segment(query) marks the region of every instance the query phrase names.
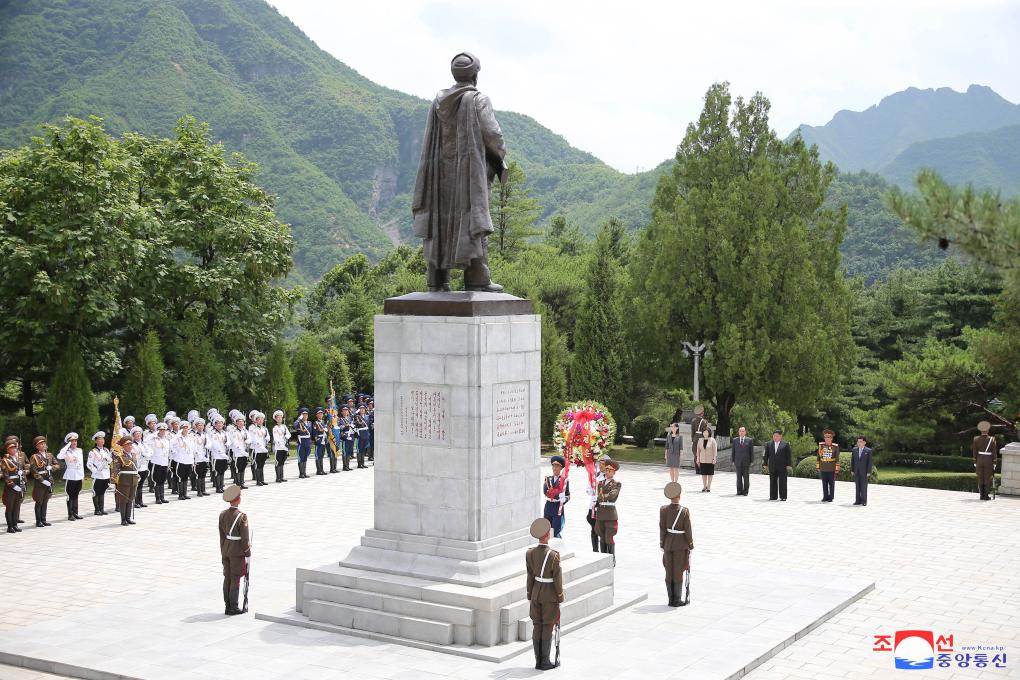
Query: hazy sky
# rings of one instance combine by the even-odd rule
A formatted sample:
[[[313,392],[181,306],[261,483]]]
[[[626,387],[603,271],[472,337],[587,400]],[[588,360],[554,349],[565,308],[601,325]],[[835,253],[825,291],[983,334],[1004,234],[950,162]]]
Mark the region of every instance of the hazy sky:
[[[987,84],[1012,102],[1020,101],[1020,3],[1016,0],[773,0],[769,2],[682,2],[545,0],[416,2],[297,0],[268,0],[322,48],[376,83],[427,98],[450,83],[449,61],[458,51],[473,51],[483,62],[479,85],[498,108],[528,114],[578,147],[627,172],[649,169],[672,155],[688,124],[699,114],[705,89],[714,81],[729,80],[733,94],[749,96],[759,89],[772,101],[772,125],[784,136],[801,123],[824,124],[840,109],[862,110],[906,86],[966,88],[971,83]]]

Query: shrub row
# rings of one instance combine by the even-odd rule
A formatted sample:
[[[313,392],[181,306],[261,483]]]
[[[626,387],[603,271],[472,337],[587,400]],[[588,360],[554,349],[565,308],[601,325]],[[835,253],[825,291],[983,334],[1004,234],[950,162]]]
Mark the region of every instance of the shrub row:
[[[956,472],[972,472],[974,468],[974,461],[971,457],[940,455],[917,453],[884,452],[875,456],[875,463],[886,467],[907,467],[922,470],[938,470]]]
[[[810,456],[801,460],[793,469],[793,476],[798,477],[819,479],[820,477],[816,467],[816,456]],[[852,481],[852,476],[850,467],[851,457],[851,453],[847,452],[840,452],[840,470],[836,477],[837,481]],[[869,481],[875,484],[879,479],[878,467],[876,464],[869,476]]]

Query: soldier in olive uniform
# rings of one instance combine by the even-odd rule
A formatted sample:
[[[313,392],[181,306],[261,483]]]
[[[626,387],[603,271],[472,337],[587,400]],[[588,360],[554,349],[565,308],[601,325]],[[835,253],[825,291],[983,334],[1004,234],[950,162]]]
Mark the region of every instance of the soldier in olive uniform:
[[[990,434],[991,424],[987,421],[978,422],[977,428],[980,434],[972,440],[972,451],[978,483],[980,500],[991,500],[990,493],[993,483],[995,462],[998,451],[998,445],[994,436]]]
[[[118,505],[121,515],[121,526],[135,525],[132,517],[135,496],[139,481],[138,467],[135,460],[134,443],[132,437],[122,436],[117,442],[123,451],[113,451],[113,459],[111,465],[111,475],[114,485],[114,492],[118,501]]]
[[[228,487],[223,494],[223,500],[231,504],[229,508],[221,512],[218,523],[223,573],[223,593],[226,615],[237,615],[247,612],[246,602],[243,609],[238,606],[241,579],[247,576],[248,560],[251,556],[250,531],[246,514],[239,510],[241,487],[235,484]]]
[[[7,526],[7,533],[15,533],[23,531],[17,526],[20,520],[20,510],[23,499],[26,482],[24,469],[20,462],[20,457],[18,453],[18,439],[12,436],[5,439],[3,456],[0,460],[0,472],[3,476],[3,491],[2,498],[5,509],[5,515]]]
[[[835,480],[840,470],[839,456],[840,450],[838,444],[833,441],[835,432],[827,428],[823,433],[823,441],[818,446],[816,466],[822,482],[823,492],[822,502],[830,502],[834,501]]]
[[[35,450],[29,462],[29,468],[34,482],[32,496],[35,506],[36,527],[52,526],[46,518],[48,502],[53,493],[53,472],[59,468],[57,461],[47,449],[46,437],[36,436],[33,440],[33,446]]]
[[[615,553],[615,536],[618,530],[618,514],[615,506],[622,486],[620,482],[615,480],[615,474],[619,468],[619,463],[611,459],[605,462],[605,479],[599,482],[596,489],[596,532],[599,536],[601,552],[614,555],[614,567],[616,562]]]
[[[538,545],[528,550],[526,556],[527,584],[527,598],[530,603],[530,615],[533,625],[533,646],[536,663],[535,669],[546,670],[555,668],[559,665],[558,658],[554,664],[550,659],[553,643],[554,628],[559,624],[560,605],[564,600],[564,596],[559,553],[548,545],[552,535],[552,526],[548,519],[540,518],[533,522],[530,529],[531,535],[540,541]]]
[[[677,607],[686,605],[687,601],[681,599],[685,574],[689,568],[689,556],[694,547],[689,509],[680,505],[681,485],[677,482],[669,482],[664,489],[665,496],[671,500],[669,504],[661,506],[659,522],[660,546],[663,552],[663,563],[668,596],[668,606]]]

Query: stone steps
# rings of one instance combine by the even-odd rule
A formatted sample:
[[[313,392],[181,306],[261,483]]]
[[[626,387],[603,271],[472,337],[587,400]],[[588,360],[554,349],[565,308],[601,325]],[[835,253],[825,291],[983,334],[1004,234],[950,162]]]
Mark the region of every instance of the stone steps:
[[[590,574],[568,581],[564,579],[564,588],[565,602],[561,612],[565,610],[566,605],[582,599],[595,591],[608,588],[610,592],[610,605],[612,601],[614,574],[611,569]],[[522,619],[529,619],[530,602],[526,599],[522,599],[500,610],[501,641],[505,643],[520,639],[529,639],[519,637],[519,624]],[[530,637],[530,626],[527,633]]]
[[[560,606],[560,622],[562,627],[590,616],[613,605],[614,597],[614,590],[612,586],[606,586],[590,592],[577,599],[568,599]],[[517,620],[517,640],[530,640],[532,636],[533,626],[530,616]]]
[[[322,600],[308,600],[305,604],[305,613],[311,621],[327,623],[346,628],[371,632],[443,645],[451,645],[454,641],[454,625],[449,623],[412,617],[400,614],[382,611]]]

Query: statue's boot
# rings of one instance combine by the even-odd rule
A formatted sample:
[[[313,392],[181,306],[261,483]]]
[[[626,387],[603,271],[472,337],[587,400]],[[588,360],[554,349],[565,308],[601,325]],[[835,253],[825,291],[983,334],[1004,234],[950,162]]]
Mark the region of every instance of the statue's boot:
[[[427,284],[429,292],[451,292],[450,279],[450,274],[448,269],[439,269],[430,264],[427,267]]]
[[[464,278],[465,284],[465,290],[472,291],[499,293],[503,291],[503,286],[492,282],[487,260],[487,257],[480,257],[472,260],[470,265],[465,270]]]

